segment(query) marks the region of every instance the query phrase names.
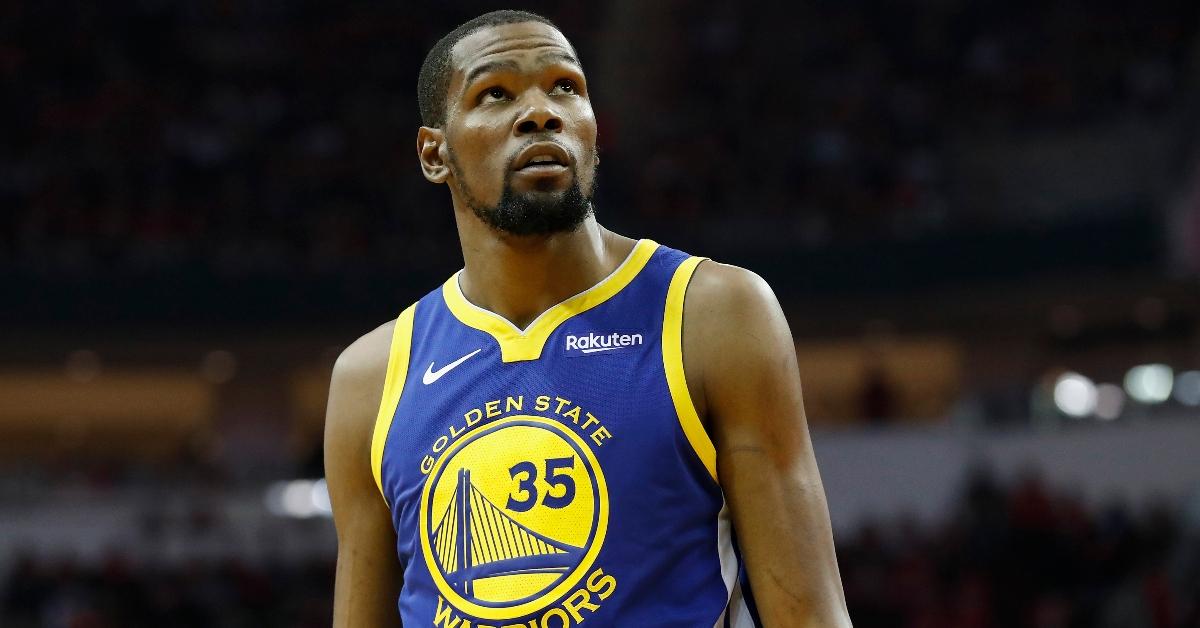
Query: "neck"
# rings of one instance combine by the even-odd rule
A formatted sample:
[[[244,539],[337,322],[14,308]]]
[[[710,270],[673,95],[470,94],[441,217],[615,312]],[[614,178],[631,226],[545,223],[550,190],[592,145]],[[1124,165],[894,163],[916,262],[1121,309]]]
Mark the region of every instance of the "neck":
[[[605,230],[590,216],[574,231],[546,236],[514,236],[498,233],[467,210],[455,213],[465,264],[459,283],[464,295],[473,304],[504,317],[523,330],[540,314],[557,304],[597,284],[614,270],[632,250],[634,241]]]

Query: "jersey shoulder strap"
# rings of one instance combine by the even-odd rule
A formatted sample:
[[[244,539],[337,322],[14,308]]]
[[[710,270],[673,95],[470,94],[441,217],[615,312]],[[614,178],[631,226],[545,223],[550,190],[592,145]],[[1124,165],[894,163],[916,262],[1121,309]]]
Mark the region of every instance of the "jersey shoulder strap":
[[[417,305],[415,303],[403,311],[396,320],[391,340],[381,402],[377,414],[372,434],[370,452],[370,463],[373,476],[377,486],[386,501],[382,483],[382,463],[385,444],[394,416],[396,408],[403,391],[408,370],[414,319]]]

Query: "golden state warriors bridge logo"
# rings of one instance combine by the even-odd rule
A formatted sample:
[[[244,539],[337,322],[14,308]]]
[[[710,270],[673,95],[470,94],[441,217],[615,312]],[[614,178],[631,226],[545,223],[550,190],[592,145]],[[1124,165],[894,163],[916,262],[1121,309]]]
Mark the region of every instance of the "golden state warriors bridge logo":
[[[598,555],[608,526],[608,498],[604,475],[588,443],[568,425],[542,417],[521,415],[505,417],[467,432],[443,450],[428,475],[420,506],[422,550],[431,576],[444,599],[459,612],[490,620],[512,619],[545,609],[576,588]]]

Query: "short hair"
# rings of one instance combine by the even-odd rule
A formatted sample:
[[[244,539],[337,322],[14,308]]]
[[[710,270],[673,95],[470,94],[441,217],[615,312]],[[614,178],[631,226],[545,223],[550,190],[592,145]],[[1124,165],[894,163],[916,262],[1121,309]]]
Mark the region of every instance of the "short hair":
[[[539,22],[558,29],[556,25],[547,18],[531,12],[516,10],[497,10],[479,16],[462,24],[441,38],[429,51],[421,67],[418,79],[417,90],[419,111],[423,126],[440,127],[444,125],[446,120],[446,104],[451,74],[449,65],[451,49],[466,36],[482,28],[507,24],[530,22]]]

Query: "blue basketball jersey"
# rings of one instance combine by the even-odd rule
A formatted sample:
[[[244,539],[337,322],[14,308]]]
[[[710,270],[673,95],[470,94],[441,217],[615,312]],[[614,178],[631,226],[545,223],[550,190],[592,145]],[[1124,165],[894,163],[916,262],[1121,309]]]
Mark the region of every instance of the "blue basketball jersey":
[[[546,311],[524,330],[466,300],[455,276],[403,312],[396,322],[383,397],[371,444],[372,471],[391,512],[404,579],[397,606],[405,626],[545,628],[567,626],[752,626],[728,512],[716,477],[716,452],[691,402],[683,372],[681,335],[684,292],[700,259],[643,239],[612,274],[590,289]]]

